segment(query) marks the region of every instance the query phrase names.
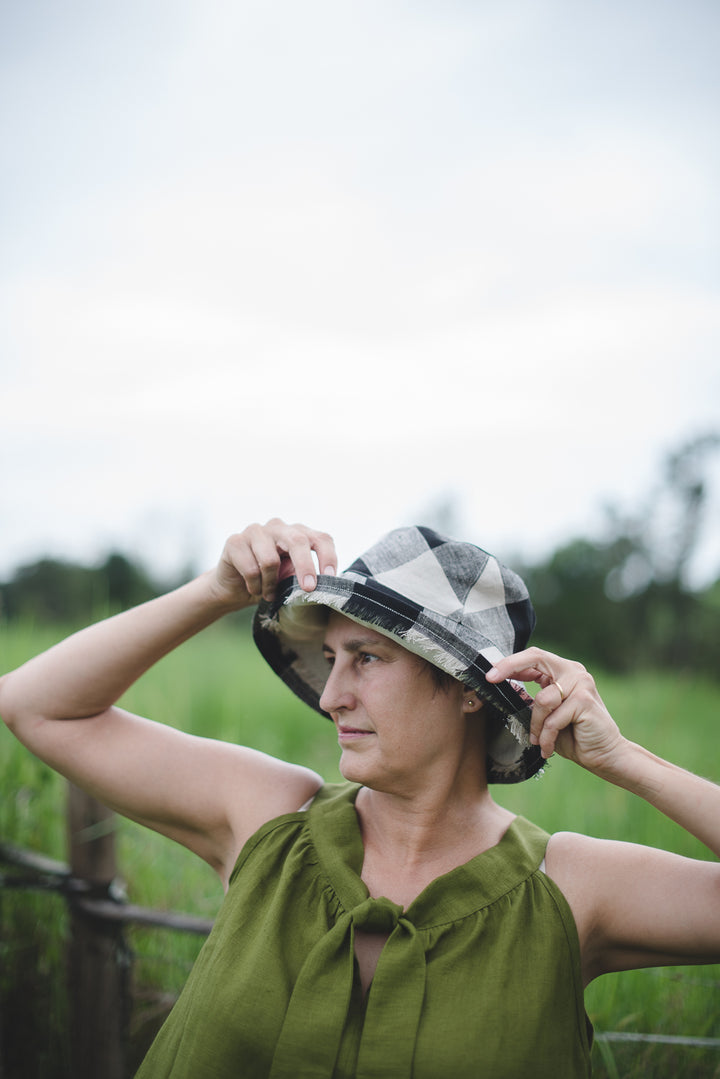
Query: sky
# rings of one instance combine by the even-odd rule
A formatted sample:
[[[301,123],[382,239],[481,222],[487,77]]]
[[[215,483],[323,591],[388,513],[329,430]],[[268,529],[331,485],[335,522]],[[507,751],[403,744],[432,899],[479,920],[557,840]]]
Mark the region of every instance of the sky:
[[[126,0],[30,0],[0,7],[0,579],[43,554],[89,562],[119,548],[163,575],[214,564],[229,533],[275,515],[334,533],[343,566],[397,524],[449,522],[456,533],[506,558],[538,558],[571,537],[598,533],[608,504],[636,510],[656,487],[666,454],[704,431],[720,429],[719,170],[720,8],[713,0],[435,0]],[[715,462],[699,573],[720,574],[720,470]]]

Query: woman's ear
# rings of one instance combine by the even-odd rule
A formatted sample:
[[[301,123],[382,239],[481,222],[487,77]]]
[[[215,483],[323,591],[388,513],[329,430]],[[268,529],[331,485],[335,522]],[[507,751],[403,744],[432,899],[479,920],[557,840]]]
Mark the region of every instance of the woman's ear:
[[[466,686],[463,690],[463,711],[468,714],[480,711],[483,707],[484,703],[473,690],[467,689]]]

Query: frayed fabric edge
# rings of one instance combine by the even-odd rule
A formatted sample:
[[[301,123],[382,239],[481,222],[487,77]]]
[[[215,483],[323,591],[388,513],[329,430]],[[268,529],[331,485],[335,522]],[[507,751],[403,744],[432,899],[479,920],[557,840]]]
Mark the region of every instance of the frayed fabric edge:
[[[522,748],[527,748],[531,745],[529,735],[521,721],[515,715],[507,718],[505,721],[507,728]]]

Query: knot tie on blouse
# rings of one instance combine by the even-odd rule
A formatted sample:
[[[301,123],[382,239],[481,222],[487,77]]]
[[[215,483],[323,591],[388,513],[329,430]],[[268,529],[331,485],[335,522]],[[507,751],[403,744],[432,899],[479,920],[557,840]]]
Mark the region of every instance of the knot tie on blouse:
[[[354,929],[372,933],[391,933],[400,922],[403,912],[403,908],[384,897],[374,898],[369,897],[349,912]]]
[[[300,1061],[304,1079],[332,1079],[340,1043],[351,1001],[354,973],[354,935],[356,930],[371,933],[388,933],[389,937],[381,953],[368,997],[366,1021],[373,1034],[371,1042],[361,1039],[356,1075],[358,1079],[410,1079],[413,1055],[425,991],[425,952],[414,925],[405,915],[402,907],[386,898],[368,897],[343,914],[308,954],[298,975],[275,1051],[269,1079],[296,1079]]]

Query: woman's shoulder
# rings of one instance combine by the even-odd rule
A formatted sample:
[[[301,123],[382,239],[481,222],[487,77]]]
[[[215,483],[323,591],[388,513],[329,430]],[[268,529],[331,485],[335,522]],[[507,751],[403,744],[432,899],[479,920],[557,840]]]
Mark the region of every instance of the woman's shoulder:
[[[547,846],[546,861],[548,875],[552,876],[559,884],[563,883],[569,886],[577,882],[586,883],[598,874],[605,873],[621,851],[632,849],[635,845],[607,839],[602,839],[571,831],[559,831],[550,835]]]
[[[312,809],[316,812],[341,806],[354,805],[357,795],[361,788],[359,784],[346,781],[322,783],[302,808],[307,809]]]

